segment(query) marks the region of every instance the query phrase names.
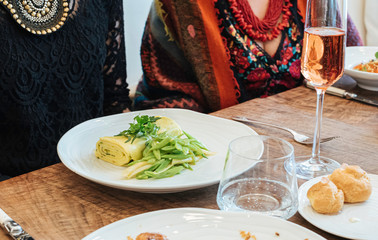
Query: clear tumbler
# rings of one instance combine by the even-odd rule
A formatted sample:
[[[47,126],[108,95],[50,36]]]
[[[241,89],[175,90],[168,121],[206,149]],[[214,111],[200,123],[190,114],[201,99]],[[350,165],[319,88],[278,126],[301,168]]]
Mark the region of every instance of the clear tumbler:
[[[217,202],[220,209],[227,211],[249,211],[282,218],[287,219],[294,215],[298,208],[298,186],[295,171],[294,148],[289,142],[279,138],[267,136],[252,135],[238,138],[232,141],[229,145],[222,176],[220,182],[217,195]],[[292,169],[291,173],[285,169]]]

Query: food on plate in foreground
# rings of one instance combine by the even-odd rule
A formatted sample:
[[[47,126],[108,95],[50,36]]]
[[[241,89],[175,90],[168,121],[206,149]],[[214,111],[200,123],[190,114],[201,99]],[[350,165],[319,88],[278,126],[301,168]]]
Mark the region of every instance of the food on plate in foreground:
[[[347,203],[354,203],[366,201],[370,196],[372,192],[372,186],[369,178],[366,172],[358,166],[354,165],[342,164],[342,166],[334,171],[329,177],[330,180],[335,183],[336,186],[343,191],[345,200],[343,200]]]
[[[171,118],[160,116],[151,116],[144,115],[140,116],[136,116],[128,129],[121,132],[115,136],[111,136],[101,137],[96,144],[95,156],[98,158],[118,166],[125,166],[124,176],[128,179],[134,178],[141,179],[155,178],[156,179],[170,177],[180,173],[183,169],[188,169],[192,170],[191,166],[201,159],[206,158],[214,153],[210,152],[202,143],[188,133],[182,130],[180,126]]]
[[[376,52],[375,54],[375,58],[377,59],[373,59],[366,63],[361,63],[352,68],[360,71],[375,73],[378,73],[378,52]]]
[[[240,234],[243,240],[257,240],[254,234],[253,236],[250,232],[240,231]]]
[[[326,177],[322,177],[321,181],[313,185],[307,192],[307,196],[310,201],[312,207],[316,212],[326,214],[331,214],[338,213],[342,209],[344,202],[344,195],[342,191],[338,189],[336,185]]]
[[[159,233],[154,233],[144,232],[146,233],[142,233],[137,236],[135,240],[167,240],[169,239],[165,236]],[[127,239],[128,240],[134,240],[134,239],[128,236]]]
[[[307,192],[307,196],[313,209],[319,213],[328,214],[337,213],[342,210],[344,203],[356,203],[368,200],[372,192],[372,185],[366,172],[357,165],[350,165],[343,163],[341,167],[336,169],[328,177],[322,177],[320,181],[314,184]]]
[[[155,233],[145,232],[140,234],[134,239],[137,240],[167,240],[169,239],[165,236],[159,233]],[[256,236],[252,234],[249,232],[244,231],[240,231],[240,234],[243,240],[257,240]],[[127,239],[128,240],[134,240],[132,237],[128,236]],[[276,232],[275,235],[275,237],[279,237],[280,235],[280,234]]]

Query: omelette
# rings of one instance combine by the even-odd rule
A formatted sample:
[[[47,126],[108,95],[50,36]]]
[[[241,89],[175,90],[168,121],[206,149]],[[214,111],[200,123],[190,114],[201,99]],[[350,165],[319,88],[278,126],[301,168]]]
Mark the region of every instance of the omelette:
[[[128,138],[125,136],[106,136],[99,139],[96,144],[95,156],[100,159],[115,165],[120,166],[124,166],[133,160],[140,160],[143,156],[143,151],[146,146],[146,138],[136,138],[132,141],[128,141]],[[181,127],[172,119],[167,117],[155,116],[160,118],[154,123],[159,127],[158,133],[166,132],[167,135],[175,136],[179,136],[183,133]]]

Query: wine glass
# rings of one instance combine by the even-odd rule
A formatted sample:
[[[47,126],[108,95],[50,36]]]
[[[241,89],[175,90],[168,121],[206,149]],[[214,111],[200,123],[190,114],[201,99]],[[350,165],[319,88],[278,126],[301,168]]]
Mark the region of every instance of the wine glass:
[[[347,23],[346,0],[308,0],[307,7],[301,63],[301,71],[305,78],[316,90],[317,96],[316,117],[316,121],[312,151],[312,156],[296,157],[296,169],[297,177],[304,179],[310,179],[319,176],[329,174],[341,165],[336,161],[326,157],[320,156],[320,136],[324,96],[327,88],[340,79],[344,71],[344,57],[346,42],[346,29]]]

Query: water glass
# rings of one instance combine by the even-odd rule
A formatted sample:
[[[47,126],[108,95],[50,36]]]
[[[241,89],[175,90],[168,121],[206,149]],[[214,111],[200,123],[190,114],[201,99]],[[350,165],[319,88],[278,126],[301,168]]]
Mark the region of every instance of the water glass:
[[[282,218],[287,219],[294,215],[298,208],[298,186],[295,171],[294,148],[290,143],[282,139],[274,137],[257,135],[252,135],[235,139],[229,145],[222,176],[220,182],[217,195],[217,204],[221,210],[230,211],[249,211]],[[291,168],[291,172],[286,171]]]

